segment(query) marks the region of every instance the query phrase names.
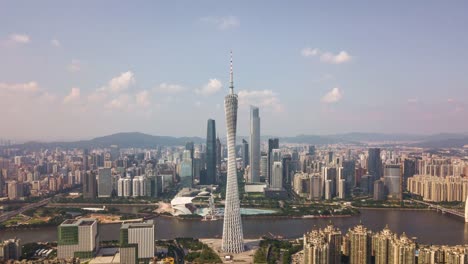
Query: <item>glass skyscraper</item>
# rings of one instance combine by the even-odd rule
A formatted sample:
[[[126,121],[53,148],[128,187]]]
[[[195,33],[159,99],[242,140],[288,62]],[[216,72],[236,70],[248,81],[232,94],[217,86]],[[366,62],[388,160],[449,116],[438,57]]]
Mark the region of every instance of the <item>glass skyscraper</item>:
[[[251,182],[260,182],[260,161],[261,157],[260,148],[260,125],[259,108],[251,105],[250,114],[250,178]]]
[[[206,154],[206,174],[204,178],[200,183],[206,185],[211,184],[215,184],[216,178],[216,135],[215,120],[211,119],[209,119],[207,125],[207,140],[206,147],[207,145]]]

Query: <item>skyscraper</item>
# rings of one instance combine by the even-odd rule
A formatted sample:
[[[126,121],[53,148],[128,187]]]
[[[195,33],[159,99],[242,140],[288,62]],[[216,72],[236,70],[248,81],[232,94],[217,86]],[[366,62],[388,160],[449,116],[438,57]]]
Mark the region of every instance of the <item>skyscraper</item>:
[[[206,185],[211,184],[215,184],[216,180],[216,135],[215,120],[211,119],[209,119],[207,125],[207,140],[206,147],[207,145],[206,154],[206,174],[204,178],[200,183]]]
[[[248,142],[244,139],[242,141],[242,156],[243,168],[245,169],[249,164],[249,146]]]
[[[349,264],[362,264],[371,263],[371,247],[372,241],[371,236],[371,232],[366,229],[363,225],[359,224],[353,228],[348,231],[350,251]]]
[[[382,163],[380,155],[380,148],[369,148],[368,153],[368,165],[367,163],[368,174],[371,175],[371,182],[373,183],[374,181],[379,179],[382,175]],[[373,194],[373,185],[368,186],[370,187],[369,192],[371,194]]]
[[[222,251],[229,253],[239,253],[244,251],[244,247],[242,225],[240,211],[240,205],[238,187],[236,161],[236,132],[237,118],[238,98],[234,91],[233,80],[232,57],[232,52],[231,55],[230,82],[230,93],[225,98],[225,108],[227,132],[228,158],[227,180],[226,189],[226,197],[224,215],[222,246]]]
[[[385,189],[388,196],[388,198],[393,199],[399,199],[398,200],[402,198],[401,177],[401,169],[400,165],[388,164],[386,165],[385,166],[384,173],[384,177]]]
[[[279,149],[279,139],[277,138],[273,138],[275,139],[269,139],[268,142],[268,154],[267,152],[268,165],[266,179],[267,183],[271,185],[272,169],[273,164],[272,153],[273,149]]]
[[[111,180],[112,182],[111,175],[111,169],[109,168],[99,168],[98,171],[98,197],[110,197],[112,192],[112,187]]]
[[[251,105],[250,112],[250,164],[251,182],[260,182],[260,161],[261,157],[260,146],[260,125],[259,108]]]
[[[85,171],[83,182],[83,198],[88,199],[95,199],[97,194],[97,189],[96,185],[97,185],[95,173],[91,171],[87,171],[86,173]]]

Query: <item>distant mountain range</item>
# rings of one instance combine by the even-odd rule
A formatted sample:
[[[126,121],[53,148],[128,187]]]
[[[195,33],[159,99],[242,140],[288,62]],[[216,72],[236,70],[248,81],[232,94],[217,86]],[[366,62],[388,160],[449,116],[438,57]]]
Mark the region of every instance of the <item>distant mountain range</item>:
[[[198,137],[181,137],[159,136],[155,136],[137,132],[127,132],[123,133],[118,133],[89,140],[84,140],[69,142],[27,142],[23,144],[16,145],[16,147],[34,149],[46,148],[51,149],[59,147],[67,149],[76,148],[105,148],[115,144],[121,148],[128,148],[132,147],[139,148],[153,148],[156,146],[176,146],[183,145],[187,142],[192,141],[197,144],[205,142],[205,139]]]
[[[461,147],[468,144],[468,134],[454,134],[446,133],[430,135],[400,134],[364,133],[344,133],[346,134],[324,135],[300,135],[292,137],[278,137],[280,142],[289,143],[296,143],[316,145],[322,145],[342,143],[351,144],[381,143],[387,145],[395,143],[401,145],[403,144],[411,146],[433,148]],[[58,147],[67,149],[76,148],[102,148],[116,145],[122,148],[127,148],[131,147],[140,148],[152,148],[156,146],[179,146],[183,145],[187,142],[192,141],[196,144],[206,143],[206,139],[199,137],[185,137],[155,136],[137,132],[128,132],[126,133],[119,133],[87,140],[83,140],[70,142],[29,142],[14,146],[20,148],[35,149],[46,148],[50,149]],[[238,139],[238,145],[243,138],[249,141],[248,137],[240,137]],[[262,136],[262,140],[266,140],[274,136]]]

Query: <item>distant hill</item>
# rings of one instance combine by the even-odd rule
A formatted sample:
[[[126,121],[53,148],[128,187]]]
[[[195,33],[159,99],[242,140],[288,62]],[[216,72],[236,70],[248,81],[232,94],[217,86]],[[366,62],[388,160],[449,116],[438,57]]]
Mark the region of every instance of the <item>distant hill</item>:
[[[421,142],[413,144],[411,145],[413,146],[427,148],[461,148],[466,145],[468,145],[468,136],[463,137],[448,138],[442,139],[437,139],[426,141]]]
[[[281,143],[291,143],[317,145],[324,145],[341,143],[348,144],[364,144],[367,142],[407,142],[406,144],[410,146],[433,148],[439,148],[462,147],[468,144],[468,134],[451,134],[447,133],[431,135],[397,134],[365,133],[350,133],[330,135],[301,135],[290,137],[278,137]],[[116,145],[122,148],[136,147],[137,148],[153,148],[156,146],[182,146],[187,142],[192,141],[196,144],[201,144],[206,143],[206,139],[199,137],[185,137],[155,136],[137,132],[128,132],[126,133],[119,133],[87,140],[83,140],[70,142],[28,142],[23,144],[15,145],[14,147],[29,149],[53,149],[58,147],[66,149],[79,148],[104,148],[112,145]],[[236,143],[241,144],[243,138],[249,141],[249,137],[239,136]],[[261,140],[264,141],[275,136],[262,136]],[[225,143],[225,137],[221,140]]]
[[[184,145],[186,142],[193,141],[196,145],[206,141],[199,137],[181,137],[159,136],[155,136],[137,132],[127,132],[125,133],[119,133],[101,137],[99,137],[89,140],[85,140],[69,142],[29,142],[15,146],[18,147],[32,149],[48,148],[50,149],[58,147],[67,149],[76,148],[105,148],[115,144],[121,148],[127,148],[131,147],[140,148],[153,148],[156,146],[171,146]]]

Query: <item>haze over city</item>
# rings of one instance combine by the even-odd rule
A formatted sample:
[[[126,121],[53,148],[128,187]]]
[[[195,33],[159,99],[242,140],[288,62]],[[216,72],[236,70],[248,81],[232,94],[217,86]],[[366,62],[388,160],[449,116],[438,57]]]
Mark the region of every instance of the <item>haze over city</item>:
[[[0,5],[0,94],[3,111],[0,138],[19,140],[64,140],[85,139],[124,131],[137,131],[155,135],[186,136],[206,136],[206,119],[213,118],[218,122],[217,133],[225,135],[223,98],[228,90],[229,73],[227,65],[230,50],[234,53],[234,81],[239,98],[238,135],[249,135],[249,104],[259,106],[262,120],[262,135],[292,136],[300,134],[331,134],[347,132],[419,133],[428,134],[443,132],[467,133],[468,129],[467,116],[468,81],[466,74],[468,35],[463,33],[468,22],[466,1],[387,2],[378,4],[371,1],[314,3],[303,1],[296,1],[287,5],[278,1],[261,1],[236,3],[212,1],[194,2],[152,2],[126,3],[110,1],[65,3],[60,1],[4,1]]]

